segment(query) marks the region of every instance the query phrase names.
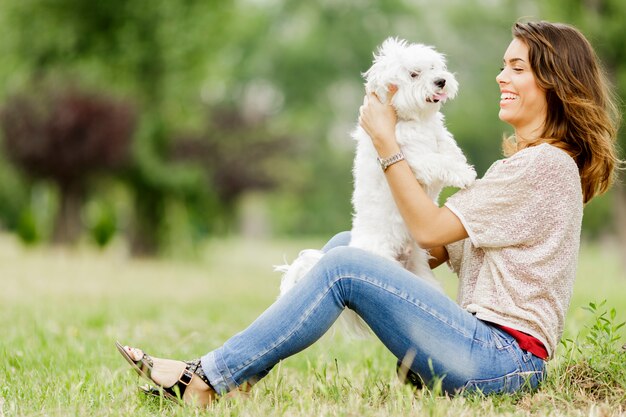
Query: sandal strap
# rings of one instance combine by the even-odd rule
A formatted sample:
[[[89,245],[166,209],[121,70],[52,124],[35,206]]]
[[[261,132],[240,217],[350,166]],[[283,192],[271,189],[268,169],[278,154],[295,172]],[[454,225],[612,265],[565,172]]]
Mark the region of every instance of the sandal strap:
[[[176,383],[169,387],[162,387],[162,389],[172,396],[178,398],[182,399],[187,388],[187,387],[191,382],[194,375],[198,376],[209,388],[215,391],[205,374],[201,365],[201,360],[199,359],[189,361],[184,361],[186,364],[186,368],[181,373]]]
[[[177,381],[172,385],[168,387],[161,386],[160,388],[167,393],[174,399],[182,400],[185,392],[193,377],[193,373],[189,371],[189,364],[185,369],[183,369]]]
[[[136,362],[137,366],[144,372],[145,372],[147,376],[151,378],[151,373],[154,366],[153,360],[152,359],[148,354],[144,353],[141,359],[137,361]]]
[[[201,365],[201,359],[194,359],[196,360],[186,361],[187,366],[186,370],[196,375],[210,388],[215,391],[213,387],[207,377]]]

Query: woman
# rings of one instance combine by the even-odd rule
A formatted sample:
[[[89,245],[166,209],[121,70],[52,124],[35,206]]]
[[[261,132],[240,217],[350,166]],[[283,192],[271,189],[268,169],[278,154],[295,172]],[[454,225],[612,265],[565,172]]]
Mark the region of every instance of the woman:
[[[507,158],[496,162],[480,181],[451,197],[441,209],[431,202],[404,160],[395,163],[384,171],[398,207],[416,242],[432,254],[432,268],[446,261],[459,276],[458,304],[392,262],[348,246],[349,234],[339,234],[325,246],[326,255],[294,289],[271,306],[250,327],[228,340],[224,345],[191,363],[150,357],[137,348],[117,347],[138,372],[173,395],[178,388],[184,401],[207,404],[220,395],[255,382],[267,374],[277,362],[304,349],[324,334],[346,306],[357,312],[392,353],[427,385],[439,380],[446,393],[479,390],[484,393],[510,392],[536,388],[544,377],[545,361],[552,356],[561,336],[575,276],[579,244],[583,204],[607,190],[612,182],[617,159],[615,145],[619,116],[591,46],[580,32],[567,25],[540,22],[514,24],[513,39],[504,55],[503,67],[496,80],[501,91],[499,118],[514,127],[514,136],[504,141]],[[360,124],[369,133],[381,159],[401,152],[395,140],[396,115],[392,107],[369,94],[360,110]]]

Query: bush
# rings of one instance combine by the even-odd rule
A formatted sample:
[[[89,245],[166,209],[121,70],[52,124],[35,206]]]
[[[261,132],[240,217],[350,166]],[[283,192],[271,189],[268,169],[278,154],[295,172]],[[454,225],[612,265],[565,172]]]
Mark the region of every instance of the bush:
[[[621,347],[619,330],[624,326],[624,322],[616,323],[617,311],[613,308],[606,310],[606,301],[599,303],[590,302],[585,309],[593,315],[592,324],[587,327],[588,332],[581,341],[581,334],[575,339],[563,339],[561,343],[565,351],[560,355],[562,360],[554,371],[552,377],[548,379],[548,383],[554,385],[553,390],[581,402],[583,398],[591,402],[605,402],[626,406],[626,345]]]

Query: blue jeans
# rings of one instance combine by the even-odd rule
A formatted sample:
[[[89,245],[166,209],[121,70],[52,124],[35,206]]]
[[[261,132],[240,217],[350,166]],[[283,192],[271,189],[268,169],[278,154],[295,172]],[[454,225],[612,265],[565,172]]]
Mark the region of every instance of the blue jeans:
[[[432,385],[440,381],[443,391],[450,394],[478,390],[486,394],[535,389],[544,377],[544,361],[520,348],[512,336],[466,311],[452,300],[395,263],[359,249],[348,247],[349,231],[334,236],[323,249],[327,253],[291,291],[279,299],[255,320],[248,328],[229,339],[224,345],[202,357],[202,367],[215,390],[222,395],[247,382],[254,383],[266,375],[279,361],[305,349],[325,334],[346,306],[358,313],[387,348],[400,360],[407,362],[410,369],[420,377],[425,384]]]

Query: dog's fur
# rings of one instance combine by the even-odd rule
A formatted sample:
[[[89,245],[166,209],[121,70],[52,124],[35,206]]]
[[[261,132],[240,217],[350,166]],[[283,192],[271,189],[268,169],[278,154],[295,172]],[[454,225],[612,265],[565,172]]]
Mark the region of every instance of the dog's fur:
[[[376,94],[381,101],[387,101],[390,84],[399,87],[391,102],[397,113],[396,139],[410,167],[430,198],[436,203],[443,186],[466,187],[474,181],[476,174],[444,125],[444,117],[439,111],[442,103],[456,95],[458,84],[452,73],[447,71],[444,57],[431,47],[420,44],[409,44],[403,40],[389,38],[380,47],[371,68],[364,74],[366,92]],[[378,155],[368,134],[358,124],[352,135],[357,142],[357,147],[353,170],[355,185],[352,200],[354,211],[350,246],[357,247],[398,262],[421,278],[436,283],[428,264],[429,254],[415,244],[397,208],[383,172],[377,160]],[[284,273],[281,285],[281,295],[289,291],[323,255],[321,251],[306,250],[292,264],[276,268]]]

